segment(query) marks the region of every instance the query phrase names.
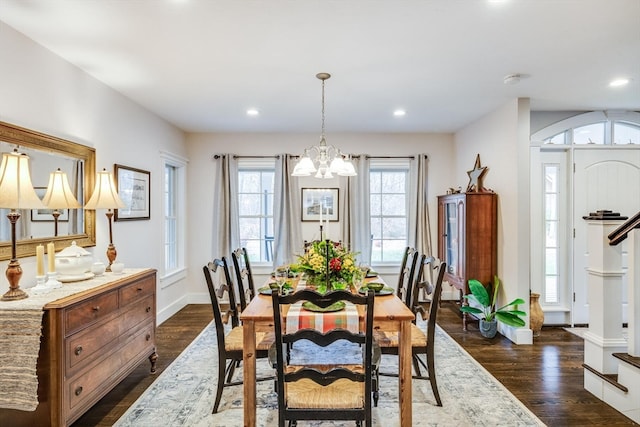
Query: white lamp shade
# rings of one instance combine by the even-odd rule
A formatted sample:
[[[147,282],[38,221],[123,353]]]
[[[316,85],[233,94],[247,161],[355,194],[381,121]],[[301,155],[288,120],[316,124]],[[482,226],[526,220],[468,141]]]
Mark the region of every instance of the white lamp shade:
[[[37,195],[33,187],[30,176],[29,161],[29,157],[25,154],[20,153],[16,151],[9,153],[3,153],[0,165],[0,208],[21,209],[31,209],[44,208],[44,205]]]
[[[97,173],[97,180],[91,197],[84,207],[87,209],[110,209],[125,208],[126,206],[120,198],[117,191],[112,175],[104,169]]]
[[[342,171],[343,171],[345,166],[341,154],[338,154],[331,162],[330,166],[330,170],[332,173],[336,173],[340,175]]]
[[[349,159],[343,161],[343,167],[342,171],[338,173],[339,175],[344,176],[357,176],[354,165]]]
[[[317,171],[312,160],[306,155],[299,160],[294,169],[292,176],[308,176]]]
[[[59,209],[80,208],[81,206],[72,192],[68,181],[67,174],[58,169],[51,173],[46,193],[42,201],[48,208],[55,209]]]

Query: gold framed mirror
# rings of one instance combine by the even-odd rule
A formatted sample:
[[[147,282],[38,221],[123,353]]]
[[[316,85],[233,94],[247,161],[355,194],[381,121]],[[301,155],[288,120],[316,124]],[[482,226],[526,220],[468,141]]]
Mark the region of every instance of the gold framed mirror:
[[[0,152],[11,151],[15,148],[31,157],[31,174],[33,184],[37,191],[47,186],[49,174],[60,167],[74,169],[76,197],[83,206],[94,188],[96,155],[94,148],[83,145],[4,122],[0,122]],[[24,222],[17,243],[17,258],[36,255],[36,245],[53,242],[57,251],[70,245],[72,241],[82,247],[95,246],[95,210],[76,209],[67,213],[70,218],[65,225],[64,231],[54,236],[53,216],[49,222],[47,211],[29,212],[22,212],[18,223]],[[11,259],[11,241],[0,228],[0,260]],[[0,218],[3,227],[9,224],[4,211]]]

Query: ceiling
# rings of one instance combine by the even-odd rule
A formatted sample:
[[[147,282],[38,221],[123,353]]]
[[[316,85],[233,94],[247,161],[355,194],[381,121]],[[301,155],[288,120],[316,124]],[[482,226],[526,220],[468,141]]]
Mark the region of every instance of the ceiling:
[[[331,132],[454,132],[517,97],[529,97],[533,111],[640,110],[640,0],[273,0],[0,0],[0,20],[186,132],[311,132],[321,130],[321,82],[315,76],[319,71],[333,74],[326,84],[326,131]],[[613,78],[631,78],[629,85],[612,89],[608,84]],[[503,84],[504,76],[515,73],[524,75],[518,84]],[[392,113],[397,108],[406,109],[406,116],[396,118]],[[247,108],[258,108],[259,116],[247,116]]]

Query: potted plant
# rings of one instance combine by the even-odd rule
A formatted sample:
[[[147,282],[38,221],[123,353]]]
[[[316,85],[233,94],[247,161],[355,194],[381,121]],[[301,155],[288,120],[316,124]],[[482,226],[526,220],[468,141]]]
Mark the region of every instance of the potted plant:
[[[493,294],[491,299],[486,288],[482,283],[474,279],[469,279],[469,286],[471,294],[463,296],[469,301],[475,302],[481,308],[474,306],[463,306],[459,309],[463,312],[478,315],[480,332],[484,337],[493,338],[497,332],[497,320],[509,326],[520,327],[524,326],[525,322],[520,316],[526,316],[526,313],[517,309],[517,305],[526,303],[523,299],[517,298],[508,304],[496,309],[495,305],[497,298],[500,280],[497,276],[494,276],[493,289]]]

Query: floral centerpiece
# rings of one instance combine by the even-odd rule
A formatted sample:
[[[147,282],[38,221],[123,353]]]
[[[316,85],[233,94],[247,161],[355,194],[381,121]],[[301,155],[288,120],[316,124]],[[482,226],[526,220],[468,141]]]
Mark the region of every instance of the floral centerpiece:
[[[298,257],[298,263],[294,266],[299,272],[304,272],[308,284],[316,286],[317,290],[321,292],[336,289],[343,289],[351,287],[354,273],[359,270],[355,262],[355,253],[349,251],[344,248],[340,242],[336,242],[329,240],[323,241],[314,241],[308,246],[305,253]]]

